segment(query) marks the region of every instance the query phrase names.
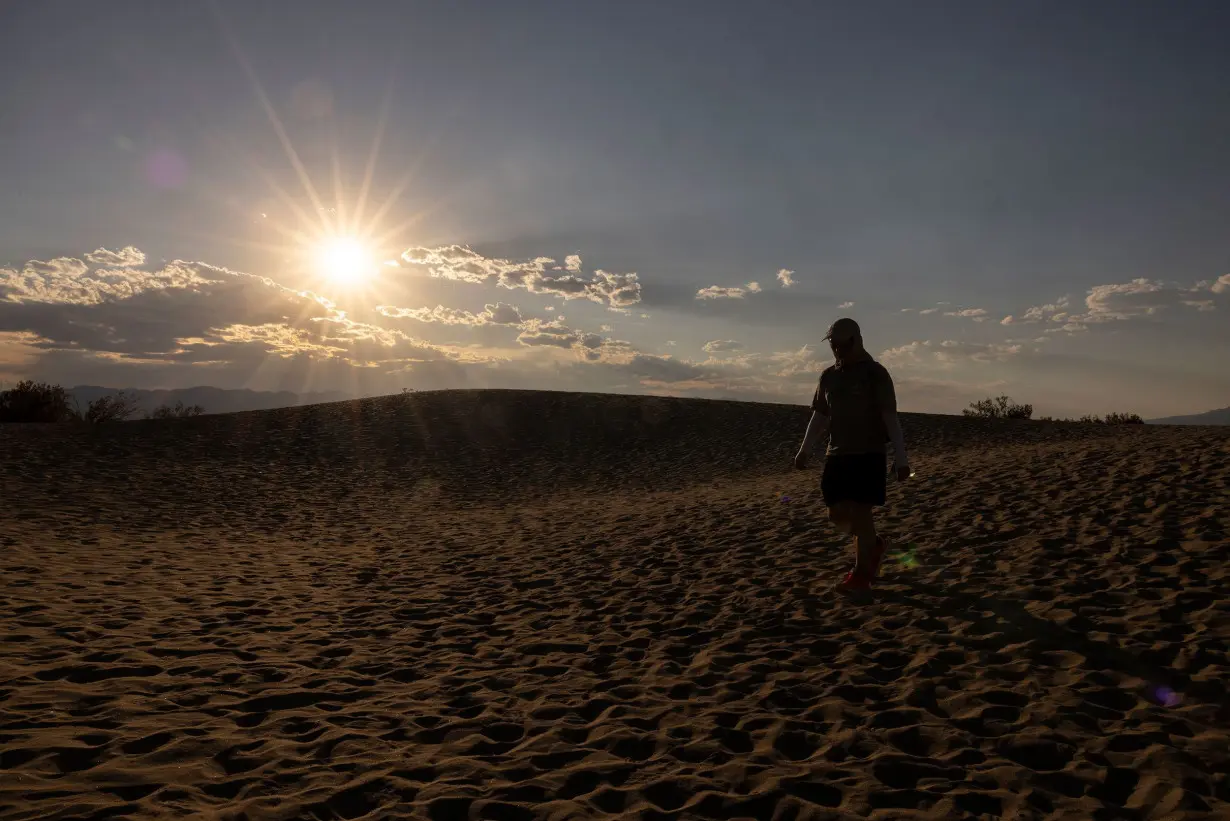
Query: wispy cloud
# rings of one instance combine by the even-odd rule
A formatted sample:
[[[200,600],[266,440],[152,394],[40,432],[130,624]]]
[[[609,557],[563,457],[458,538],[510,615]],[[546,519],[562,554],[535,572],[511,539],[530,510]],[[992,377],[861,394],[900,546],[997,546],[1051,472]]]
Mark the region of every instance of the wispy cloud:
[[[719,353],[727,353],[741,351],[745,349],[745,345],[741,342],[734,340],[714,340],[706,343],[702,346],[702,350],[710,354]]]
[[[924,362],[928,361],[948,365],[952,365],[964,360],[983,363],[1005,360],[1021,353],[1024,349],[1020,343],[987,343],[951,340],[935,342],[925,340],[911,342],[882,352],[878,358],[886,364],[900,364]]]
[[[695,300],[741,299],[748,295],[761,293],[763,289],[759,281],[753,280],[742,286],[710,286],[698,290],[695,295]],[[780,269],[776,277],[784,289],[794,286],[793,272],[786,269]]]
[[[842,303],[837,307],[840,309],[848,309],[854,307],[855,303],[852,301],[847,301]]]
[[[698,290],[695,298],[699,300],[706,299],[743,299],[747,293],[752,292],[750,288],[742,287],[711,286]]]
[[[520,309],[510,304],[501,302],[494,304],[487,304],[484,311],[479,313],[437,305],[433,308],[402,308],[386,305],[378,305],[375,310],[382,315],[391,318],[408,318],[427,323],[437,323],[449,325],[520,325],[524,322]]]
[[[1187,286],[1139,277],[1128,282],[1096,285],[1087,290],[1081,310],[1072,306],[1068,296],[1051,303],[1030,307],[1020,316],[1009,315],[1000,322],[1005,325],[1044,322],[1060,326],[1046,331],[1075,333],[1087,330],[1090,326],[1159,316],[1171,310],[1193,309],[1203,312],[1217,310],[1217,295],[1230,290],[1230,275],[1226,275],[1213,282],[1199,282],[1192,286]]]
[[[944,312],[944,316],[967,318],[972,318],[976,321],[985,321],[988,312],[982,308],[969,308]]]

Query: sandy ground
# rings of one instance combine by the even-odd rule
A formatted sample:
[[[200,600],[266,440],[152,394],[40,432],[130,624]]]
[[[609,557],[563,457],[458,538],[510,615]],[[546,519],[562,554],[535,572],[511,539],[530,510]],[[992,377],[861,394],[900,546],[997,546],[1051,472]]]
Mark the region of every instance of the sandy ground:
[[[1099,427],[904,415],[917,477],[892,489],[882,528],[899,544],[872,599],[850,600],[830,590],[851,563],[848,545],[821,516],[818,469],[789,470],[809,412],[802,407],[553,393],[455,392],[87,430],[30,426],[0,429],[0,821],[42,818],[613,818],[1012,818],[1230,818],[1230,583],[1230,428]]]

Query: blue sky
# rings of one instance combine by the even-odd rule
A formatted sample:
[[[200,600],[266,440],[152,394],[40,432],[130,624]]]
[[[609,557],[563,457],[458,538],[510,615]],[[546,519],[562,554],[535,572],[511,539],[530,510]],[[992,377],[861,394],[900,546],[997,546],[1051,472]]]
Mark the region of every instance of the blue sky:
[[[820,338],[834,317],[850,314],[862,323],[869,350],[891,369],[904,410],[954,412],[984,395],[1005,393],[1054,415],[1125,410],[1155,416],[1230,405],[1230,230],[1229,109],[1223,88],[1230,66],[1222,41],[1230,12],[1221,2],[840,3],[636,2],[112,2],[104,6],[49,0],[0,8],[0,377],[143,387],[213,386],[387,393],[406,387],[520,387],[726,397],[804,404],[829,356]],[[344,278],[320,261],[332,236],[358,236],[371,264]]]

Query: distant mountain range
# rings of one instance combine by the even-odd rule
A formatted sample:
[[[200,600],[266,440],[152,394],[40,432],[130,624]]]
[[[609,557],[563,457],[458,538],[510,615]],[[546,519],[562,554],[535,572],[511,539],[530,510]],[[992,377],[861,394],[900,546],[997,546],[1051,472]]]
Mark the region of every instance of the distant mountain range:
[[[1194,415],[1178,416],[1148,420],[1148,424],[1197,425],[1230,425],[1230,407],[1228,407]]]
[[[180,401],[186,406],[200,405],[207,414],[269,409],[347,400],[354,397],[341,392],[319,392],[299,394],[287,391],[256,391],[245,389],[232,390],[203,386],[191,388],[166,390],[122,389],[124,392],[135,396],[142,415],[164,404],[173,405]],[[83,411],[93,401],[99,398],[120,393],[121,389],[84,385],[71,388],[69,392]]]

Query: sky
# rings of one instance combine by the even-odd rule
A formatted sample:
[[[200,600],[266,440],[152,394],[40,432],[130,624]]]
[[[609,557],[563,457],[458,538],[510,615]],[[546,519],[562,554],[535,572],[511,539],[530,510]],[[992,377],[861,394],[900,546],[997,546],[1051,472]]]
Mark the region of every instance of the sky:
[[[47,0],[0,5],[0,379],[148,388],[213,387],[376,394],[460,387],[604,391],[807,404],[831,353],[821,337],[839,315],[859,321],[868,350],[891,371],[902,411],[957,413],[974,400],[1004,393],[1048,416],[1131,411],[1152,418],[1230,406],[1230,121],[1229,6],[1219,0],[968,2],[649,0],[389,1],[117,0],[104,4]]]

